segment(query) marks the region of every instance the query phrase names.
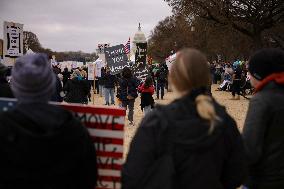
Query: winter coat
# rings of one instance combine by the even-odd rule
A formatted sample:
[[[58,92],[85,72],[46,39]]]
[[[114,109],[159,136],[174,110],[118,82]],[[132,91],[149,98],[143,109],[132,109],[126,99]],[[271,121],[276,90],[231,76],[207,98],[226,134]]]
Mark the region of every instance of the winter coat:
[[[253,189],[277,189],[284,188],[284,115],[284,85],[279,85],[273,82],[270,82],[251,99],[247,116],[243,132],[243,137],[249,164],[249,179],[247,183],[247,186]]]
[[[217,113],[221,120],[216,126],[212,134],[208,134],[209,123],[198,116],[194,100],[200,92],[195,92],[166,106],[162,107],[163,113],[156,109],[147,115],[143,120],[131,144],[129,153],[126,162],[123,167],[122,174],[122,189],[133,189],[137,186],[141,186],[140,182],[144,175],[151,167],[155,161],[159,158],[158,151],[164,151],[159,143],[163,141],[173,140],[174,148],[172,155],[174,162],[175,170],[174,181],[174,188],[179,189],[231,189],[239,187],[244,181],[246,173],[246,168],[244,159],[244,151],[241,137],[235,122],[226,112],[225,109],[216,103],[214,104]],[[174,134],[171,139],[162,137],[165,136],[162,129],[166,125]]]
[[[0,189],[16,189],[20,188],[39,189],[61,189],[65,188],[74,189],[93,189],[96,183],[97,176],[96,153],[92,142],[86,128],[84,128],[78,120],[74,118],[70,112],[53,105],[43,104],[20,104],[14,109],[0,114],[0,164],[1,168],[0,173]]]
[[[116,76],[109,74],[111,73],[106,73],[103,78],[104,82],[104,87],[107,88],[115,88],[116,80]]]
[[[91,88],[90,84],[85,80],[80,80],[77,78],[73,78],[73,79],[68,81],[63,90],[67,92],[65,99],[66,102],[73,103],[86,103],[88,102],[88,98],[87,98]]]
[[[63,77],[63,83],[64,87],[70,77],[71,75],[71,73],[67,70],[69,69],[65,69],[62,73]]]
[[[135,78],[131,78],[127,79],[126,78],[122,78],[119,83],[119,90],[117,96],[121,101],[128,101],[127,96],[130,96],[134,98],[134,99],[138,97],[137,91],[138,83],[136,79]]]
[[[154,101],[153,97],[151,96],[153,95],[155,90],[154,87],[155,86],[150,86],[149,88],[145,88],[144,85],[145,84],[141,84],[138,88],[138,92],[141,93],[141,104],[140,104],[142,111],[143,109],[143,108],[147,106],[151,106],[153,107],[155,102]]]
[[[61,93],[63,90],[61,82],[58,76],[56,74],[56,88],[54,93],[51,98],[51,101],[58,102],[62,102],[63,100],[63,96],[62,98]]]
[[[14,98],[14,96],[12,92],[9,84],[5,78],[0,78],[0,99],[1,97],[4,98]]]

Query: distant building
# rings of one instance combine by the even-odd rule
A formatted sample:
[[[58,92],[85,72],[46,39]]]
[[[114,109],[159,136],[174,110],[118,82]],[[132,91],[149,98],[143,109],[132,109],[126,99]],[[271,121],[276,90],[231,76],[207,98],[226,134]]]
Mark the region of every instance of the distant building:
[[[133,59],[133,56],[135,56],[136,48],[136,44],[139,43],[146,43],[147,41],[147,40],[144,33],[142,32],[141,28],[141,24],[139,23],[138,31],[136,32],[132,41],[133,45],[132,43],[131,55],[131,59]]]

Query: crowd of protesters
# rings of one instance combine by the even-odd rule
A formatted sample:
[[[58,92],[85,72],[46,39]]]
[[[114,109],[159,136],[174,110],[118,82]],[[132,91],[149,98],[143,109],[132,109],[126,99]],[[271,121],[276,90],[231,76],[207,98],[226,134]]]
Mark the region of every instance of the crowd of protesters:
[[[253,88],[250,83],[250,79],[248,70],[248,66],[247,61],[235,61],[237,62],[229,63],[219,63],[213,62],[210,66],[211,79],[213,84],[220,84],[218,90],[231,92],[232,94],[232,100],[240,100],[240,96],[244,96],[248,94],[252,94]]]
[[[219,79],[216,69],[220,70],[220,77],[231,81],[233,95],[238,93],[240,82],[244,69],[239,66],[232,68],[228,64],[222,72],[222,66],[209,65],[207,59],[200,51],[192,49],[185,49],[180,51],[175,62],[169,72],[163,65],[150,68],[151,74],[143,82],[136,80],[130,68],[124,68],[120,76],[112,76],[109,69],[105,68],[102,78],[98,78],[98,92],[105,96],[106,105],[115,104],[114,96],[115,90],[120,106],[129,109],[128,119],[133,126],[134,103],[141,92],[141,107],[146,114],[134,137],[125,163],[122,169],[122,189],[156,188],[171,189],[169,188],[236,189],[242,185],[249,189],[279,189],[284,188],[284,81],[284,51],[279,49],[264,49],[257,52],[248,60],[247,69],[250,77],[250,81],[256,92],[250,102],[249,108],[242,135],[234,120],[221,105],[216,102],[208,90],[213,74],[213,82]],[[9,77],[9,69],[0,64],[0,93],[1,97],[17,98],[18,103],[14,109],[0,113],[0,135],[1,155],[0,188],[6,189],[23,188],[58,188],[90,189],[95,187],[97,179],[96,151],[87,131],[71,113],[56,106],[48,104],[49,101],[62,101],[87,104],[92,86],[87,80],[87,71],[83,68],[74,69],[71,73],[66,69],[62,72],[57,66],[52,67],[44,54],[32,54],[17,59]],[[166,106],[154,105],[153,92],[157,91],[157,98],[164,99],[164,90],[170,81],[179,95],[178,99]]]

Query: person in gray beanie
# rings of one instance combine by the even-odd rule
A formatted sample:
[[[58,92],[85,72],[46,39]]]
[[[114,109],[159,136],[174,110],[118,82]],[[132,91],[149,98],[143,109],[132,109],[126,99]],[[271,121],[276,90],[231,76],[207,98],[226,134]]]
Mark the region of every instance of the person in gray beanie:
[[[0,189],[7,189],[25,188],[34,189],[45,189],[49,188],[56,189],[61,189],[65,188],[74,189],[92,189],[96,186],[97,176],[96,151],[86,128],[82,126],[81,122],[74,117],[71,112],[54,105],[48,104],[50,98],[54,91],[55,85],[55,77],[50,65],[45,55],[41,54],[25,55],[19,59],[18,58],[12,71],[12,89],[18,101],[17,105],[12,109],[8,111],[0,113],[0,165],[1,169],[0,174]]]
[[[49,62],[45,55],[41,54],[32,54],[21,57],[17,60],[13,69],[12,68],[12,73],[11,88],[15,96],[20,103],[41,102],[48,102],[55,91],[55,85],[56,79]]]
[[[247,160],[249,167],[249,179],[245,185],[250,189],[280,189],[284,188],[284,108],[284,51],[280,49],[263,49],[255,53],[250,59],[248,67],[252,84],[256,90],[256,93],[253,97],[250,102],[248,111],[243,131],[243,137],[247,156]]]

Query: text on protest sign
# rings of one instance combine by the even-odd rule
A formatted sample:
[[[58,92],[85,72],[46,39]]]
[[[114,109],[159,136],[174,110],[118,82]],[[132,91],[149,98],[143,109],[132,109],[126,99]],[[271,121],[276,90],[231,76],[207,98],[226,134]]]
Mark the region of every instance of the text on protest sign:
[[[112,74],[117,74],[121,72],[124,67],[128,66],[128,58],[126,54],[125,55],[124,45],[120,44],[122,45],[119,45],[105,49],[105,54],[108,67],[109,67]]]
[[[148,75],[147,64],[146,65],[147,59],[147,43],[137,43],[136,46],[137,48],[135,54],[135,59],[134,74],[138,79],[145,80],[145,79]]]
[[[14,23],[8,22],[4,22],[4,57],[16,58],[23,55],[23,24]]]
[[[125,117],[126,113],[124,109],[108,108],[96,107],[92,106],[74,105],[59,105],[66,109],[73,112],[75,116],[80,120],[82,124],[86,126],[93,141],[96,148],[97,157],[98,173],[98,180],[96,189],[121,189],[121,170],[123,162],[123,154],[124,132]],[[17,101],[13,101],[5,99],[0,99],[0,111],[7,111],[15,106],[16,102]]]

